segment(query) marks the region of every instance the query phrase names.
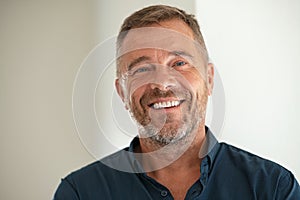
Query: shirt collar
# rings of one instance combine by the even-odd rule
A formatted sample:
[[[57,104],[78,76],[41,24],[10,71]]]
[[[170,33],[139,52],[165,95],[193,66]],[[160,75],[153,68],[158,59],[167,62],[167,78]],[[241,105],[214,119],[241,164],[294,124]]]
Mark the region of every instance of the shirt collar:
[[[200,152],[200,158],[201,156],[203,157],[207,156],[208,159],[209,169],[210,170],[215,159],[220,145],[218,141],[212,132],[208,127],[204,127],[206,128],[206,138],[204,144],[201,149]]]
[[[218,151],[220,145],[218,141],[214,135],[211,131],[207,126],[205,126],[205,130],[206,134],[205,140],[203,144],[199,153],[199,157],[204,159],[207,158],[208,160],[208,164],[209,168],[210,169]],[[129,147],[128,150],[130,152],[134,152],[134,148],[135,150],[140,144],[139,138],[137,137],[135,137],[131,142]],[[136,159],[133,158],[134,162],[134,166],[140,169],[141,169],[141,166]]]

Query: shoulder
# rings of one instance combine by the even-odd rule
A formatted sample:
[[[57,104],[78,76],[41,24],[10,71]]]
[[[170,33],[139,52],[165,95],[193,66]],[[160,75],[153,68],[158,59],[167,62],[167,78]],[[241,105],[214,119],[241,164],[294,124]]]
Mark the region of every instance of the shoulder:
[[[101,176],[103,170],[100,168],[104,168],[103,167],[99,161],[96,161],[86,166],[71,173],[61,180],[61,182],[58,187],[54,195],[54,199],[56,200],[67,199],[82,199],[81,197],[86,195],[89,191],[91,191],[95,190],[94,186],[95,184],[99,185],[99,181],[97,177]]]
[[[222,160],[231,166],[239,170],[244,171],[252,172],[256,174],[260,173],[263,174],[270,176],[275,175],[273,176],[284,175],[290,173],[288,170],[279,164],[275,162],[265,158],[259,156],[250,152],[234,146],[224,143],[220,143],[220,152]]]
[[[111,188],[123,188],[125,183],[133,180],[135,177],[133,173],[128,173],[119,170],[113,167],[109,162],[113,161],[114,165],[119,162],[123,154],[123,150],[121,150],[100,160],[96,161],[81,168],[71,173],[64,178],[62,180],[57,190],[55,195],[55,199],[59,199],[59,197],[63,197],[68,196],[66,198],[60,198],[62,199],[80,199],[83,197],[87,198],[90,194],[94,194],[91,199],[96,199],[99,197],[111,197]]]
[[[81,181],[79,182],[90,181],[96,176],[100,176],[108,170],[111,170],[104,165],[98,160],[99,161],[95,161],[81,168],[74,171],[67,175],[64,179],[66,179],[72,182],[76,182],[79,180]]]
[[[239,168],[243,166],[247,168],[249,168],[249,170],[255,171],[259,169],[263,169],[267,170],[272,169],[276,171],[286,171],[287,173],[287,169],[286,169],[279,164],[268,159],[259,156],[250,152],[234,146],[224,143],[220,143],[220,154],[225,162],[230,163],[235,166],[239,167]]]
[[[107,178],[108,176],[110,181],[111,180],[115,177],[113,176],[119,176],[123,174],[127,174],[124,169],[123,171],[119,169],[121,164],[125,165],[124,163],[125,161],[127,165],[131,164],[127,161],[126,155],[127,149],[123,149],[101,159],[87,165],[69,174],[66,178],[76,182],[81,182],[81,183],[86,181],[90,182],[94,180],[99,182],[99,180],[103,180],[107,182]]]
[[[220,157],[216,160],[219,160],[219,164],[223,166],[227,172],[231,174],[233,178],[239,180],[239,182],[244,181],[248,182],[250,185],[249,187],[255,188],[256,191],[260,191],[261,193],[268,191],[277,195],[277,197],[291,194],[295,195],[299,195],[300,190],[298,183],[295,178],[293,174],[287,169],[279,164],[244,150],[228,144],[224,143],[220,143]],[[261,191],[261,187],[263,190]]]
[[[300,199],[300,190],[299,185],[291,172],[279,164],[234,146],[224,143],[219,143],[216,155],[211,161],[211,167],[209,183],[218,193],[212,192],[211,196],[218,198],[227,195],[234,197],[241,197],[237,199]]]

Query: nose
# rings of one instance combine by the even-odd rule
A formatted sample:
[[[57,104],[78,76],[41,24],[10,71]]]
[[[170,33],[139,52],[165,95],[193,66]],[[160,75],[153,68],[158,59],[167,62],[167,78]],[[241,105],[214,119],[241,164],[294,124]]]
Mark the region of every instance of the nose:
[[[158,66],[156,69],[154,75],[153,73],[153,78],[150,84],[151,89],[159,88],[161,91],[166,91],[173,87],[175,87],[177,82],[174,72],[175,70],[168,68],[170,67],[162,66]]]

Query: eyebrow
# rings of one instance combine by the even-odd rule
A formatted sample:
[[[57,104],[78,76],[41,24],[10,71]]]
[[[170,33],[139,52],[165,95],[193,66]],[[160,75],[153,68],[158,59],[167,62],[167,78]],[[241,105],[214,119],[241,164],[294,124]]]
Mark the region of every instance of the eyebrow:
[[[170,55],[178,56],[192,58],[194,57],[190,54],[184,51],[173,51],[168,54]]]
[[[136,65],[142,62],[151,60],[152,59],[148,56],[142,56],[140,57],[139,57],[133,60],[128,66],[128,71],[129,71]],[[169,55],[176,56],[187,57],[191,59],[192,58],[194,57],[190,54],[184,51],[179,51],[175,50],[177,51],[172,51],[168,53]]]
[[[130,63],[128,67],[128,71],[129,71],[136,65],[142,62],[150,60],[151,58],[147,56],[143,56],[139,57],[135,59]]]

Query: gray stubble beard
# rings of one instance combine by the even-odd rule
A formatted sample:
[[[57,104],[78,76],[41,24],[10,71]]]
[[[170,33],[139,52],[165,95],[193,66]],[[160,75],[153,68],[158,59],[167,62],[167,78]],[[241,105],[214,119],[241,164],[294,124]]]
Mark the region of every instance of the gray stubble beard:
[[[204,123],[205,118],[207,101],[208,97],[206,96],[204,91],[203,95],[199,96],[199,92],[196,97],[196,103],[187,102],[189,106],[187,108],[186,112],[192,112],[187,115],[183,116],[182,120],[179,121],[180,125],[176,127],[169,127],[164,124],[162,127],[158,127],[151,123],[151,118],[147,115],[144,119],[141,115],[137,115],[137,111],[135,116],[134,112],[134,105],[132,110],[130,110],[131,116],[136,122],[138,126],[138,130],[140,138],[144,140],[144,142],[155,150],[159,149],[163,147],[169,146],[176,150],[176,149],[189,148],[185,147],[191,144],[196,135],[200,125]],[[147,112],[143,107],[143,113]],[[138,121],[136,117],[137,117],[142,121]],[[180,111],[183,113],[184,110]]]
[[[138,126],[140,137],[142,137],[148,145],[150,145],[155,149],[159,149],[166,146],[172,146],[173,150],[178,150],[184,148],[189,148],[186,146],[191,144],[196,134],[200,124],[205,120],[206,107],[201,103],[200,107],[198,104],[193,113],[189,113],[191,115],[182,120],[182,124],[178,127],[173,129],[168,129],[170,128],[164,126],[160,129],[159,129],[150,123],[146,126],[142,126],[140,123]],[[186,118],[190,118],[189,120]]]

